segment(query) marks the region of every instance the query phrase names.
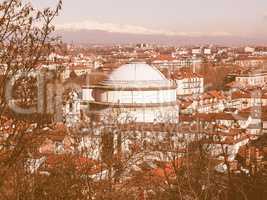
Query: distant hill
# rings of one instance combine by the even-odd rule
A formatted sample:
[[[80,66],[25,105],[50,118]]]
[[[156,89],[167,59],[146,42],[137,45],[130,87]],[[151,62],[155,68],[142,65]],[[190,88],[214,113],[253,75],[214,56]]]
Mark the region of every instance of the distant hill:
[[[64,42],[69,42],[87,44],[118,44],[141,43],[166,44],[167,45],[190,45],[207,44],[230,45],[236,45],[234,46],[243,45],[267,45],[267,37],[249,37],[227,36],[177,36],[155,35],[140,34],[120,33],[110,32],[106,31],[94,30],[76,30],[66,29],[64,30],[59,30],[55,33],[61,36]]]

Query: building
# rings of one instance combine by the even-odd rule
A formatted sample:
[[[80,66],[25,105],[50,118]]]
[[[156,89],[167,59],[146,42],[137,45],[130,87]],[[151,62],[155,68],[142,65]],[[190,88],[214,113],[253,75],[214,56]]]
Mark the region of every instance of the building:
[[[254,53],[255,52],[255,48],[251,47],[245,47],[244,50],[245,53]]]
[[[151,61],[151,65],[159,69],[168,69],[172,71],[172,70],[181,68],[182,67],[188,67],[192,64],[188,61],[190,60],[182,59],[177,59],[177,58],[170,55],[159,55],[158,57],[154,58],[152,62]]]
[[[193,48],[192,50],[192,54],[195,55],[201,55],[202,51],[202,49],[200,48]]]
[[[163,74],[155,68],[145,63],[133,63],[129,64],[126,64],[114,70],[105,80],[94,86],[90,86],[93,88],[92,92],[93,102],[90,102],[90,110],[93,115],[99,119],[109,115],[116,117],[116,119],[123,120],[130,119],[136,122],[145,122],[168,121],[176,122],[178,119],[178,112],[179,114],[176,98],[176,86],[174,82],[165,78]],[[83,92],[83,96],[91,96],[85,92],[90,92],[87,87],[83,87],[87,90]]]
[[[196,95],[196,96],[192,98],[189,96],[188,98],[184,98],[181,102],[181,108],[183,109],[180,109],[181,113],[190,113],[188,114],[197,113],[215,113],[223,111],[225,108],[227,99],[226,98],[224,94],[220,91],[213,90],[215,91],[209,91],[205,93]]]
[[[204,50],[204,54],[207,55],[211,55],[212,54],[212,50],[209,48],[205,48]]]
[[[259,67],[263,66],[266,62],[266,57],[242,57],[240,58],[236,58],[234,62],[234,64],[242,67]]]
[[[186,57],[188,56],[180,57],[174,57],[167,55],[161,55],[157,57],[151,62],[152,67],[153,66],[154,66],[159,69],[167,69],[171,71],[173,71],[177,69],[185,68],[196,67],[200,66],[202,62],[202,60],[201,58],[193,57]]]
[[[204,91],[204,78],[200,75],[196,73],[190,72],[180,72],[174,74],[173,79],[175,80],[177,87],[177,93],[178,97],[182,97],[184,96],[202,94]]]
[[[70,66],[66,67],[63,73],[63,79],[68,79],[73,71],[77,76],[79,76],[83,75],[88,74],[92,71],[92,67],[91,67],[84,65],[79,65],[73,66],[75,65],[68,65]]]
[[[235,80],[228,85],[231,87],[233,86],[231,85],[237,85],[235,84],[242,86],[243,88],[250,87],[259,87],[264,86],[267,81],[267,72],[265,71],[253,69],[248,69],[250,70],[241,70],[232,74],[229,74],[228,76],[229,80]]]
[[[232,92],[231,97],[232,103],[232,107],[234,107],[234,105],[238,105],[239,106],[235,108],[242,109],[243,109],[256,106],[266,106],[267,104],[267,98],[266,91],[257,89],[253,90],[244,90]]]

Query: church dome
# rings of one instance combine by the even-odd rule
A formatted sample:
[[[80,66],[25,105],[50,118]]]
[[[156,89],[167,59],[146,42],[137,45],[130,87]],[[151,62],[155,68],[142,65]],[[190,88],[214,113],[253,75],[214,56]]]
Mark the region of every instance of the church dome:
[[[102,82],[103,85],[106,85],[120,87],[135,87],[140,86],[144,87],[155,86],[159,86],[163,87],[170,86],[172,85],[170,81],[166,79],[162,73],[160,71],[153,67],[147,64],[143,63],[133,63],[129,64],[126,64],[116,69],[111,73],[107,79]]]
[[[132,63],[130,64],[126,64],[116,69],[102,82],[94,87],[93,92],[94,101],[91,108],[95,109],[95,111],[99,113],[99,116],[104,116],[110,113],[114,113],[114,117],[118,118],[118,113],[120,119],[127,120],[129,117],[137,122],[148,122],[152,123],[156,120],[161,120],[166,119],[167,121],[172,120],[176,121],[179,113],[177,105],[176,86],[173,82],[167,79],[159,70],[145,63]]]

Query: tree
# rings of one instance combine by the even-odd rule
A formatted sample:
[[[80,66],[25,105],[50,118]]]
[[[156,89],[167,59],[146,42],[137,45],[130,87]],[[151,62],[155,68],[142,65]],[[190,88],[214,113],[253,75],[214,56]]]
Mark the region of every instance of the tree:
[[[1,131],[0,146],[0,197],[8,197],[16,192],[13,190],[17,181],[15,170],[22,169],[29,155],[32,143],[41,133],[41,129],[44,125],[40,119],[43,113],[38,113],[41,115],[36,115],[37,111],[36,107],[34,108],[35,114],[30,115],[28,119],[22,117],[18,117],[18,113],[12,107],[11,101],[13,103],[16,96],[15,88],[22,90],[23,92],[16,95],[21,95],[21,99],[30,99],[35,98],[30,95],[36,95],[36,91],[31,83],[36,82],[29,77],[45,61],[47,57],[54,49],[58,42],[58,38],[51,35],[55,29],[52,23],[53,19],[58,15],[62,4],[61,0],[59,0],[58,4],[55,9],[47,8],[41,11],[34,9],[30,3],[26,3],[21,0],[5,0],[0,3],[0,82],[0,116],[1,126],[7,125],[8,129]],[[37,126],[32,125],[37,122]]]

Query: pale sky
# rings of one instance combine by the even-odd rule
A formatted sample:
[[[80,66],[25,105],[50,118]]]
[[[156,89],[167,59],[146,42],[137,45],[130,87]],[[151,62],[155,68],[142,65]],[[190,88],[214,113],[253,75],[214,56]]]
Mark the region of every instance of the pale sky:
[[[144,33],[160,33],[173,35],[225,35],[248,36],[267,36],[267,0],[63,0],[63,9],[56,21],[59,28],[84,29],[96,29],[117,32]],[[56,0],[31,0],[35,6],[44,7],[55,5]]]

